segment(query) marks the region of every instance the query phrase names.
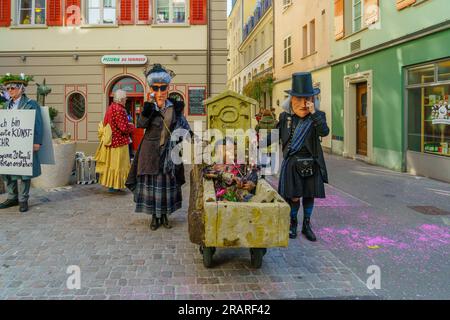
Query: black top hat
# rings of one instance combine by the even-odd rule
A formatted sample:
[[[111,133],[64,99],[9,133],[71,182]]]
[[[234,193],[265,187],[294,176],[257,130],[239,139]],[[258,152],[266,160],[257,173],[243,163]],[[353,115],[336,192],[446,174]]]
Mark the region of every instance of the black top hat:
[[[312,77],[311,73],[307,72],[301,72],[292,74],[292,90],[286,90],[285,92],[292,96],[303,97],[309,97],[320,94],[320,89],[316,88],[313,88]]]

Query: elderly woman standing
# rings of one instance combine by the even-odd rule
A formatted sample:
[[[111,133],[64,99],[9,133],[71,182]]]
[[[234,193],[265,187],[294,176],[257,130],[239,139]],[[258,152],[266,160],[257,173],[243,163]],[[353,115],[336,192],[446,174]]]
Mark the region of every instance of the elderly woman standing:
[[[316,241],[316,237],[311,228],[310,219],[313,211],[315,198],[325,198],[325,192],[324,183],[328,183],[327,171],[319,137],[325,137],[330,133],[326,122],[325,113],[315,109],[314,97],[320,93],[320,89],[313,89],[311,73],[294,73],[292,80],[292,90],[286,91],[290,97],[284,106],[285,110],[280,116],[279,127],[283,153],[283,160],[279,182],[279,193],[291,206],[290,238],[296,238],[298,221],[297,216],[300,205],[300,197],[302,201],[304,217],[302,228],[302,232],[309,241]]]
[[[107,133],[105,128],[109,125],[112,133],[110,142],[106,145],[100,144],[99,148],[96,154],[97,167],[97,171],[100,175],[99,183],[104,186],[109,188],[109,192],[116,192],[125,188],[125,183],[129,173],[130,167],[130,159],[128,145],[130,142],[130,135],[135,129],[133,124],[129,123],[125,107],[127,96],[126,92],[120,89],[115,91],[113,103],[109,107],[104,117],[103,126],[100,130],[100,137],[102,140],[102,135]]]
[[[168,215],[181,208],[182,202],[181,186],[182,182],[180,177],[176,175],[176,168],[171,159],[170,154],[175,144],[170,139],[172,132],[178,129],[184,129],[190,131],[190,127],[183,114],[184,103],[178,103],[168,99],[169,85],[173,76],[173,72],[167,70],[159,64],[155,64],[146,76],[150,89],[151,96],[155,98],[153,102],[145,102],[143,110],[138,119],[138,128],[146,128],[143,139],[135,156],[130,174],[127,181],[127,187],[134,192],[134,200],[136,204],[136,212],[141,212],[152,215],[150,226],[151,230],[155,230],[161,225],[170,230],[171,226],[168,220]]]

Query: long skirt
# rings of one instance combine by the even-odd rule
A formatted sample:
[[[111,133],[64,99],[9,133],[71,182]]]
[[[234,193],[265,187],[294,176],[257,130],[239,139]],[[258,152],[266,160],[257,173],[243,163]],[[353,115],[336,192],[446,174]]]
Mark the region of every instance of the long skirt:
[[[105,187],[117,189],[124,189],[130,168],[128,144],[117,148],[107,147],[102,147],[96,156],[96,172],[100,174],[99,183]]]
[[[176,183],[175,177],[168,174],[159,173],[158,175],[142,175],[137,177],[137,185],[134,191],[134,200],[136,204],[136,212],[150,214],[155,214],[159,219],[163,213],[169,215],[182,207],[182,197],[181,186]]]

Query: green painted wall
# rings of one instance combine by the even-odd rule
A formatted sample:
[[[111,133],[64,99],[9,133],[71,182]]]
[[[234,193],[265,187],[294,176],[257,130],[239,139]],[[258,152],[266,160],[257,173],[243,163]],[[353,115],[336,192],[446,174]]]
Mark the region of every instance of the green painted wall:
[[[373,143],[375,163],[396,170],[402,170],[404,143],[404,104],[403,67],[443,58],[450,57],[450,29],[443,31],[394,47],[347,62],[332,67],[332,131],[333,137],[344,137],[342,110],[344,103],[344,76],[372,69],[373,75],[373,109],[374,139]],[[355,64],[360,64],[359,70],[355,70]]]
[[[338,59],[351,53],[350,48],[350,43],[359,39],[361,40],[361,51],[397,38],[422,30],[426,28],[449,20],[450,16],[449,11],[449,0],[429,0],[418,5],[409,7],[402,10],[398,11],[396,7],[396,1],[392,0],[379,0],[380,12],[380,17],[379,21],[368,29],[352,34],[347,34],[344,39],[337,41],[331,40],[331,54],[330,61]],[[350,8],[353,0],[345,0],[346,7]],[[330,1],[331,10],[334,12],[334,1]],[[351,13],[348,17],[351,21]]]

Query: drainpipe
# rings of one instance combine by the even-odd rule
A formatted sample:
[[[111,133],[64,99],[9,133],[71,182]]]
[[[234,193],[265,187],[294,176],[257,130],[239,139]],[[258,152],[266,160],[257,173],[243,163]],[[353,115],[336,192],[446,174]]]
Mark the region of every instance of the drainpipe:
[[[211,97],[211,4],[211,0],[208,0],[207,3],[207,67],[207,94],[208,98]]]

